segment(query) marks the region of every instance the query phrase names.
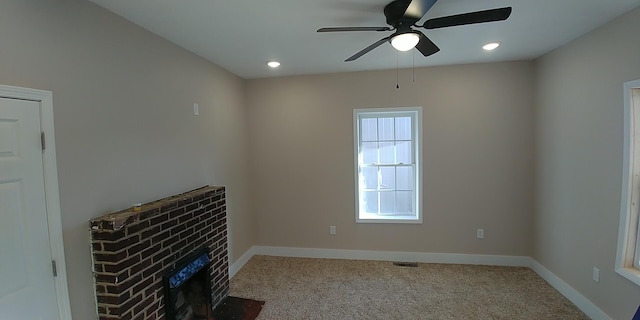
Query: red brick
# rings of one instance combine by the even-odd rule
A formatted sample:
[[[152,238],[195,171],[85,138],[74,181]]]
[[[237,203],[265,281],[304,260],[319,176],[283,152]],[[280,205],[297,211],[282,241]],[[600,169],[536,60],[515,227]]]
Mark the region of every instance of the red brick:
[[[141,260],[139,255],[136,255],[115,265],[106,265],[104,266],[105,272],[112,273],[117,273],[122,271],[123,270],[128,268]]]
[[[164,319],[162,276],[173,267],[175,263],[194,250],[205,245],[209,247],[212,260],[209,272],[213,286],[222,286],[211,288],[214,306],[229,293],[226,218],[226,201],[224,197],[224,188],[213,190],[205,188],[204,191],[172,197],[160,207],[153,207],[141,214],[135,216],[120,230],[114,232],[93,230],[92,242],[93,256],[97,270],[96,277],[96,291],[102,294],[98,306],[101,320],[113,320]],[[109,228],[113,226],[97,221],[92,221],[92,225]],[[106,274],[106,270],[118,275]],[[121,301],[119,305],[108,304]],[[216,266],[219,270],[213,271]],[[115,283],[116,276],[119,282]],[[212,234],[217,232],[221,235]]]
[[[157,272],[158,271],[162,269],[162,265],[161,264],[157,264],[150,267],[150,268],[144,271],[143,272],[142,274],[144,278],[151,276]]]
[[[149,240],[145,240],[147,241],[142,242],[131,247],[127,250],[127,253],[131,256],[147,248],[151,245],[151,241]]]
[[[115,241],[125,236],[125,230],[113,231],[93,231],[92,229],[91,236],[93,240],[100,240]]]
[[[116,263],[126,258],[127,256],[127,252],[125,251],[120,251],[122,252],[114,253],[94,253],[94,260],[97,262],[103,262]]]
[[[141,235],[142,239],[146,239],[150,238],[154,235],[161,231],[161,230],[160,226],[152,226],[152,228],[148,230],[143,231]]]
[[[150,223],[150,224],[154,226],[159,224],[163,222],[168,220],[169,216],[168,214],[161,214],[161,215],[151,218]]]
[[[139,235],[135,235],[128,238],[115,242],[104,242],[103,245],[104,250],[107,251],[116,252],[126,248],[140,241],[140,237]]]
[[[127,228],[127,233],[129,234],[133,234],[138,232],[147,228],[151,225],[148,219],[144,221],[141,221],[140,223],[132,225]]]
[[[182,215],[186,212],[185,209],[186,208],[179,208],[174,210],[173,209],[170,213],[169,211],[169,218],[172,219],[178,217]]]

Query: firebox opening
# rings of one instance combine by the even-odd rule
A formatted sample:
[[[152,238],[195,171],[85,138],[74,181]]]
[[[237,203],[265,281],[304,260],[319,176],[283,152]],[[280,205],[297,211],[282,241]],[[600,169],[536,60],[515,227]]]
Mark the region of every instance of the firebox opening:
[[[179,263],[175,269],[167,274],[163,277],[165,297],[165,310],[168,320],[207,320],[211,318],[212,309],[211,300],[211,283],[209,273],[210,262],[208,248],[203,248],[190,255]]]

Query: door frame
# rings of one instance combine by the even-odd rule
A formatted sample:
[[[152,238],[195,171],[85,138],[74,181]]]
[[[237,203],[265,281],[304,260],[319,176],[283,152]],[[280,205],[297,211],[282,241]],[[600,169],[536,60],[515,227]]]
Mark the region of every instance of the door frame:
[[[53,95],[51,91],[17,87],[4,85],[0,85],[0,98],[8,98],[35,101],[40,103],[40,117],[41,129],[44,133],[46,138],[46,147],[42,154],[43,159],[44,179],[45,196],[49,233],[50,248],[52,259],[56,261],[57,275],[54,280],[59,316],[61,320],[72,319],[71,312],[68,288],[64,250],[58,183],[54,127],[53,106]]]

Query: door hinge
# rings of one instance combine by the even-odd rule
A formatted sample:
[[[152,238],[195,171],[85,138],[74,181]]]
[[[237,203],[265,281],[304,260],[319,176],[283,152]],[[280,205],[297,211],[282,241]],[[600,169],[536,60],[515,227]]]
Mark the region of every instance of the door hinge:
[[[45,150],[46,148],[45,134],[43,130],[41,133],[41,142],[42,150]]]
[[[58,276],[57,269],[56,261],[54,260],[51,261],[52,265],[53,276],[56,277]]]

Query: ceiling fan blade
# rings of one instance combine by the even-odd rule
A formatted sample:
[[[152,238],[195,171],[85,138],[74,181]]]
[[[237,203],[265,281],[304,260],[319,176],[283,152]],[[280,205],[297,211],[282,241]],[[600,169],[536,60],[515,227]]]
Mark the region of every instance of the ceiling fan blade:
[[[353,31],[391,31],[392,29],[388,27],[327,27],[325,28],[321,28],[316,31],[319,32],[334,32]]]
[[[438,46],[434,43],[420,31],[415,31],[419,36],[419,41],[415,48],[419,50],[425,57],[436,53],[440,50]]]
[[[510,15],[512,11],[512,7],[503,7],[505,8],[494,9],[449,16],[431,19],[426,21],[422,27],[428,29],[432,29],[471,24],[506,20]]]
[[[362,50],[350,57],[345,60],[345,62],[348,62],[353,61],[374,49],[386,42],[388,42],[391,37],[390,36],[382,39],[376,42]]]
[[[425,15],[428,11],[438,0],[411,0],[408,6],[404,13],[403,17],[406,17],[419,20]]]

